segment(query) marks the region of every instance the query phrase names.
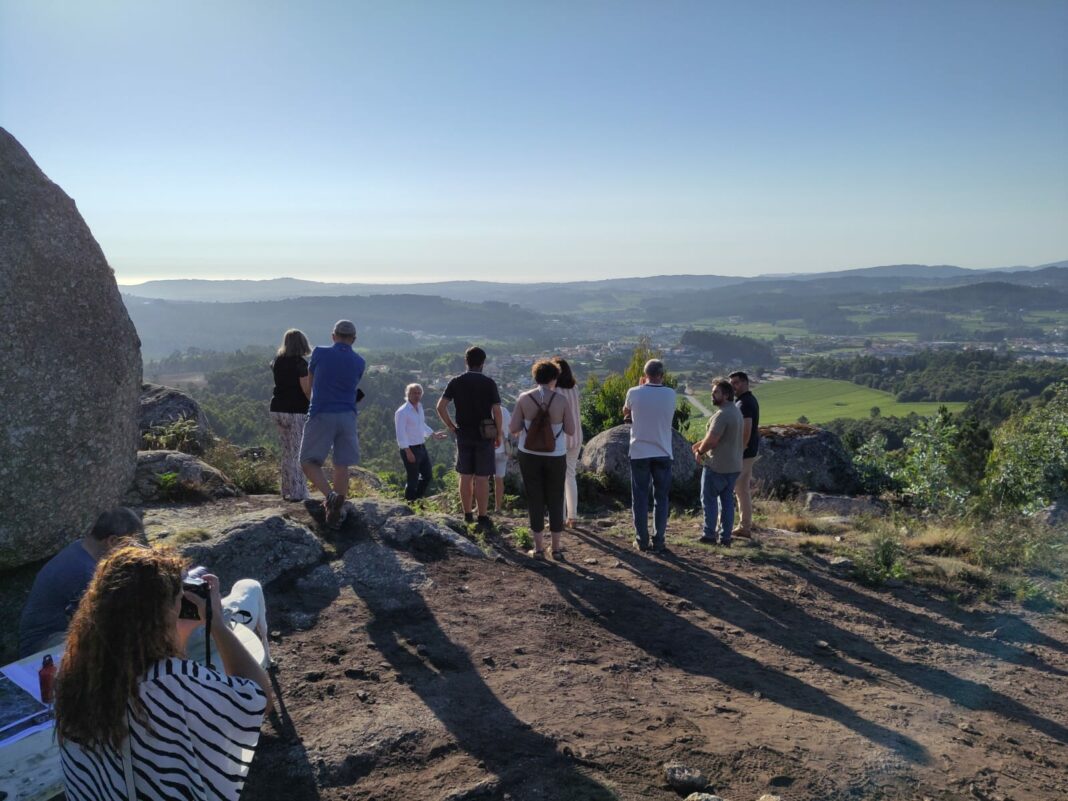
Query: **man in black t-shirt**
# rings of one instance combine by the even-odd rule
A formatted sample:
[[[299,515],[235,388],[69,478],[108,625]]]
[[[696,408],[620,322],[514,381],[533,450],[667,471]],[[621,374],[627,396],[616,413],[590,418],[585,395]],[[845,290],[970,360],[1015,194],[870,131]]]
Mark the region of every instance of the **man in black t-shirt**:
[[[735,485],[740,519],[738,527],[734,529],[733,536],[752,537],[752,506],[751,485],[753,466],[758,456],[760,439],[759,426],[759,404],[750,390],[748,377],[745,372],[735,371],[728,376],[735,393],[736,403],[742,414],[743,420],[743,440],[745,447],[743,454],[743,466]]]
[[[459,489],[466,522],[474,522],[473,506],[477,504],[478,524],[485,529],[492,525],[488,515],[488,480],[495,472],[495,448],[500,445],[503,427],[499,393],[496,382],[481,373],[487,356],[480,347],[471,347],[465,353],[466,372],[451,379],[436,405],[436,409],[444,425],[456,435],[457,447],[456,471],[459,475]],[[482,423],[491,419],[497,428],[495,438],[485,438]],[[448,409],[450,401],[454,404],[456,420],[451,419]],[[472,487],[476,503],[472,504]]]

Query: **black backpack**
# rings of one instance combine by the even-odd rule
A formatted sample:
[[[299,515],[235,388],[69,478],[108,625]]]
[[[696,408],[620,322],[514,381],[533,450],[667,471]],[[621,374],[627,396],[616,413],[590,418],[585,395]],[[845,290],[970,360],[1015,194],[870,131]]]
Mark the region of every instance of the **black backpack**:
[[[554,391],[544,407],[537,400],[530,396],[539,409],[527,427],[524,448],[529,451],[540,453],[550,453],[555,451],[558,434],[553,433],[549,411],[552,401],[556,394]]]

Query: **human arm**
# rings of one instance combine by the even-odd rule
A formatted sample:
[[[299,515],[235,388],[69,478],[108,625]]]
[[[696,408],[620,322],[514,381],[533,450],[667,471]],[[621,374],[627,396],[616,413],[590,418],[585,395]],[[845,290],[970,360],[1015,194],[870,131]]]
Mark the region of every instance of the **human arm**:
[[[724,427],[721,423],[721,419],[718,412],[710,422],[705,437],[699,442],[694,444],[692,448],[695,457],[699,457],[704,454],[716,448],[723,434]]]
[[[438,415],[448,430],[455,432],[457,427],[451,418],[448,411],[449,399],[443,394],[439,399],[435,407]]]
[[[311,396],[312,378],[311,372],[299,378],[300,386],[306,397],[310,400]]]
[[[415,455],[411,449],[405,429],[405,423],[406,405],[402,405],[395,413],[394,418],[396,439],[398,446],[404,454],[407,461],[410,463],[415,463]]]
[[[743,444],[748,445],[752,431],[753,418],[747,417],[743,419],[743,433],[742,438]]]
[[[569,399],[565,396],[561,395],[561,397],[564,402],[565,406],[562,423],[563,427],[563,432],[567,435],[574,436],[576,429],[574,416]]]
[[[509,421],[509,434],[516,437],[523,427],[522,401],[525,396],[521,394],[517,399],[517,401]]]
[[[497,434],[494,441],[494,447],[496,448],[500,446],[503,438],[503,428],[504,426],[500,403],[498,402],[492,406],[491,410],[494,421]]]
[[[222,662],[224,671],[227,675],[248,679],[258,685],[266,697],[268,713],[273,707],[273,698],[271,684],[266,672],[243,645],[229,626],[223,614],[218,577],[212,574],[202,576],[209,587],[209,600],[212,610],[212,619],[210,635],[214,642]],[[206,605],[204,598],[186,591],[183,596],[197,607],[201,620],[205,619]]]

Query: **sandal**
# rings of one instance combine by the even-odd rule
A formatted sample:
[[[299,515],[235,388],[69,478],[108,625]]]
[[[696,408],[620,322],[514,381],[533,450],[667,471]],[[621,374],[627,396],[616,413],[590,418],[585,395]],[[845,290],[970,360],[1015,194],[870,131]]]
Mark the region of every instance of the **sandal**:
[[[545,561],[546,559],[544,554],[540,551],[536,549],[529,549],[526,553],[532,560],[537,561]]]
[[[566,561],[565,556],[565,550],[563,548],[555,550],[552,550],[552,557],[554,561],[561,562]]]

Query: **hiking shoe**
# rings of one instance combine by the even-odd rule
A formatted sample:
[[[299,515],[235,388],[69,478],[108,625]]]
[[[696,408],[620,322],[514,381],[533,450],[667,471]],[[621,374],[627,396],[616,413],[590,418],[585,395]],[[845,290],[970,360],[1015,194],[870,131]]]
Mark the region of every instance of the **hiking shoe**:
[[[698,540],[698,542],[710,545],[714,545],[718,544],[718,540],[714,537],[702,536]]]
[[[476,524],[477,528],[482,531],[488,533],[492,533],[495,529],[493,522],[489,516],[478,516]]]
[[[327,497],[324,502],[326,514],[326,522],[328,526],[335,527],[340,524],[341,517],[341,513],[344,503],[344,497],[333,491]]]
[[[639,551],[644,552],[648,552],[651,548],[647,545],[642,545],[636,537],[632,542],[634,548]]]
[[[470,512],[464,512],[464,520],[465,524],[471,524],[475,523],[475,517],[474,513]]]
[[[752,539],[752,530],[743,528],[736,528],[732,530],[732,537],[737,537],[747,539]]]
[[[723,539],[721,538],[719,542],[720,546],[727,548],[731,547],[732,543],[731,539]]]

